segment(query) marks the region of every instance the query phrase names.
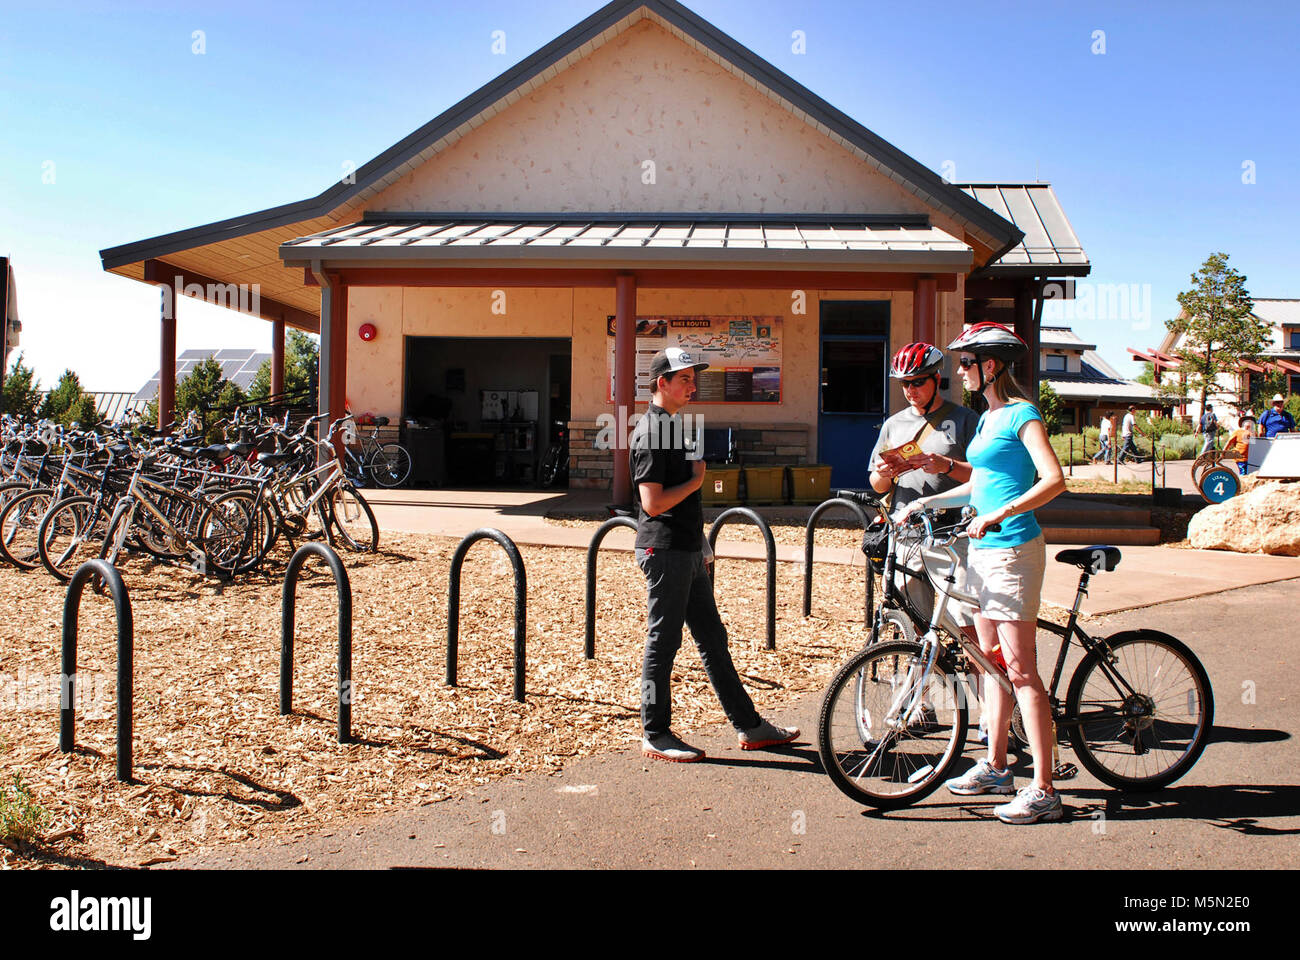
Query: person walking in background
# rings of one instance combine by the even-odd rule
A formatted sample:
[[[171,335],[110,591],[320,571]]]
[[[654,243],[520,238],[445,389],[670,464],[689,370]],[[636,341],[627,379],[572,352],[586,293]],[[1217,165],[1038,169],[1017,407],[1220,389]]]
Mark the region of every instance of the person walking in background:
[[[1108,411],[1103,414],[1099,427],[1099,438],[1100,450],[1091,458],[1095,462],[1107,463],[1113,455],[1112,449],[1114,433],[1114,423],[1112,419],[1112,412]]]
[[[1117,454],[1121,459],[1127,456],[1131,457],[1136,461],[1141,461],[1143,455],[1136,445],[1134,439],[1134,434],[1142,435],[1136,426],[1135,405],[1129,405],[1121,424],[1121,435],[1122,445]]]
[[[1294,432],[1297,426],[1291,414],[1284,409],[1285,400],[1281,394],[1275,394],[1272,399],[1272,406],[1259,418],[1259,428],[1263,437],[1271,439],[1283,432]]]
[[[1198,425],[1197,433],[1204,434],[1205,439],[1198,455],[1202,455],[1211,449],[1216,448],[1218,422],[1211,403],[1207,402],[1205,406],[1205,410],[1201,416]]]

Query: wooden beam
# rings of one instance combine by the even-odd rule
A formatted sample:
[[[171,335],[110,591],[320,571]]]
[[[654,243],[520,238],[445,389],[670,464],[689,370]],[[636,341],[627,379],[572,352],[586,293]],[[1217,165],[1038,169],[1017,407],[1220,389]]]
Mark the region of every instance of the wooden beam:
[[[348,286],[417,287],[526,287],[549,288],[592,287],[606,288],[617,285],[618,276],[634,276],[638,288],[673,289],[821,289],[887,291],[912,291],[918,274],[908,273],[879,273],[859,271],[828,271],[691,269],[651,269],[631,271],[526,267],[522,268],[362,267],[332,271]],[[957,289],[957,274],[937,274],[932,277],[937,291],[952,292]],[[315,286],[316,282],[309,268],[304,268],[304,285]]]
[[[320,333],[320,320],[312,314],[276,300],[258,295],[255,310],[251,292],[241,295],[238,284],[217,280],[156,259],[144,260],[144,282],[173,288],[174,295],[192,295],[189,291],[195,286],[202,288],[203,296],[194,298],[234,309],[267,320],[281,319],[291,326],[312,333]]]
[[[271,395],[279,398],[284,392],[285,331],[285,321],[281,318],[272,319]]]
[[[935,279],[928,277],[916,277],[913,294],[913,309],[912,338],[914,342],[934,343],[937,329],[937,300]]]
[[[160,431],[170,432],[168,425],[173,421],[175,413],[176,369],[176,308],[175,299],[170,290],[161,289],[160,378],[158,404],[158,419],[157,426]]]

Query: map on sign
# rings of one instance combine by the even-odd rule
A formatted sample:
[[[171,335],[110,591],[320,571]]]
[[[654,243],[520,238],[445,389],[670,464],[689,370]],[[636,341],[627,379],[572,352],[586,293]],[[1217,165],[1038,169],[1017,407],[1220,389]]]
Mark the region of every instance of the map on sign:
[[[671,316],[638,318],[636,352],[636,401],[647,402],[652,394],[649,365],[655,353],[669,347],[680,347],[710,366],[698,372],[695,402],[714,403],[780,403],[782,383],[781,366],[781,316]],[[607,325],[609,385],[609,400],[614,397],[614,364],[615,352],[614,317],[609,317]]]

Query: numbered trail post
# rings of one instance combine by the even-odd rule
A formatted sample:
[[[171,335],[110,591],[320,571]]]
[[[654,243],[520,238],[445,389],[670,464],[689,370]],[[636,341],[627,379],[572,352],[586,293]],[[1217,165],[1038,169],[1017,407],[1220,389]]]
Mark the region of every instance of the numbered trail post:
[[[469,533],[457,547],[451,563],[448,605],[447,661],[446,681],[449,686],[457,686],[457,660],[459,628],[460,578],[461,569],[468,550],[479,540],[490,539],[501,545],[509,558],[513,568],[515,592],[514,665],[514,699],[521,703],[525,701],[525,681],[526,655],[525,651],[527,590],[525,568],[517,547],[508,535],[494,528],[482,528]]]
[[[839,508],[847,509],[855,514],[865,534],[870,522],[862,505],[843,498],[833,498],[823,502],[815,508],[808,521],[805,534],[803,616],[808,618],[811,614],[813,571],[814,536],[818,521],[828,511]],[[868,561],[865,565],[866,585],[864,589],[864,610],[865,622],[870,626],[872,613],[871,606],[871,592],[872,576],[871,565]]]
[[[715,547],[719,531],[730,521],[736,519],[746,519],[758,526],[764,538],[766,558],[766,649],[775,651],[776,593],[776,555],[774,538],[767,522],[751,508],[735,507],[726,510],[716,518],[709,531],[708,540],[711,550]]]
[[[354,743],[351,732],[352,679],[352,602],[349,577],[339,555],[330,547],[321,543],[307,543],[296,550],[287,567],[283,586],[280,694],[280,712],[282,716],[292,713],[295,606],[296,585],[303,565],[313,555],[323,558],[328,565],[336,586],[338,602],[338,739],[340,743]]]
[[[60,723],[60,752],[69,753],[75,749],[75,687],[79,607],[85,584],[93,577],[98,577],[107,588],[114,604],[117,630],[117,712],[116,777],[121,782],[132,782],[133,698],[133,620],[128,594],[119,572],[103,560],[89,560],[77,568],[68,585],[63,612]]]
[[[588,548],[586,571],[585,631],[584,656],[589,660],[595,658],[595,620],[597,560],[601,543],[609,532],[618,527],[626,527],[636,532],[637,522],[629,517],[618,516],[605,521],[595,532]]]

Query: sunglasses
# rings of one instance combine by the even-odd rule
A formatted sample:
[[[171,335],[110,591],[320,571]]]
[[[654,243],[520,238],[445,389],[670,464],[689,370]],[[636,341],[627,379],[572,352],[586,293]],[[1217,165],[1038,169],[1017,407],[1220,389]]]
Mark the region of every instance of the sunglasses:
[[[962,369],[968,369],[971,367],[975,366],[980,362],[979,358],[959,358],[957,362]]]
[[[931,377],[924,377],[924,378],[909,380],[902,380],[901,382],[904,389],[911,388],[917,388],[929,381]]]

